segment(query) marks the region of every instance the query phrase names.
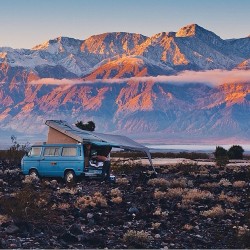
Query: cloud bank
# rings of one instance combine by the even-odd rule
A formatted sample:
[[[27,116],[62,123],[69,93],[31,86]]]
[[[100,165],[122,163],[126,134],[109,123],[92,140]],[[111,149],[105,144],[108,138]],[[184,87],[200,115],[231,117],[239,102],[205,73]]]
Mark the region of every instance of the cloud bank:
[[[101,79],[90,81],[86,81],[83,79],[63,79],[45,78],[33,81],[27,84],[40,84],[63,85],[87,84],[100,83],[124,83],[134,81],[141,81],[145,82],[148,81],[164,83],[178,83],[182,84],[189,83],[201,83],[216,86],[226,83],[241,83],[250,82],[250,70],[234,70],[230,71],[222,70],[211,70],[207,71],[198,71],[200,72],[192,71],[184,71],[181,73],[176,75],[164,76],[165,75],[155,77],[151,76],[126,78],[118,79]]]

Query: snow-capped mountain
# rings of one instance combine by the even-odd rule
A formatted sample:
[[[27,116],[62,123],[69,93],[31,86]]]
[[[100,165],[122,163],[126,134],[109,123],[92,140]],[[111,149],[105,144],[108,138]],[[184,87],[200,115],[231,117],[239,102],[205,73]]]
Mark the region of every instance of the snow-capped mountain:
[[[151,37],[147,37],[139,34],[120,32],[107,33],[93,36],[85,40],[80,40],[64,37],[59,37],[36,46],[31,49],[24,49],[0,48],[0,63],[8,64],[11,67],[23,67],[25,71],[32,72],[39,77],[52,77],[52,70],[64,72],[66,78],[89,76],[93,72],[98,71],[98,67],[103,65],[108,61],[113,61],[122,58],[125,63],[127,58],[128,64],[131,64],[131,55],[133,59],[139,56],[143,61],[150,60],[150,64],[158,66],[162,69],[158,74],[169,74],[170,70],[174,71],[188,70],[231,69],[250,58],[250,37],[239,39],[224,40],[212,32],[205,29],[196,24],[186,26],[175,32],[162,32]],[[137,70],[134,74],[130,73],[130,77],[137,75]],[[138,61],[134,60],[135,65],[138,65]]]
[[[184,83],[180,84],[170,80],[159,80],[158,76],[177,76],[185,70],[199,71],[210,70],[246,71],[250,69],[250,37],[235,39],[224,40],[212,32],[205,29],[195,24],[185,26],[176,32],[164,32],[148,37],[138,34],[119,32],[108,33],[92,36],[84,41],[65,37],[59,37],[36,46],[31,49],[14,49],[6,47],[0,48],[0,130],[27,133],[40,133],[45,128],[42,124],[45,119],[64,119],[73,122],[81,119],[86,120],[92,119],[96,122],[98,130],[103,131],[140,134],[159,133],[176,135],[206,137],[212,136],[219,137],[235,136],[250,138],[249,128],[250,122],[250,80],[232,82],[214,86],[188,80]]]

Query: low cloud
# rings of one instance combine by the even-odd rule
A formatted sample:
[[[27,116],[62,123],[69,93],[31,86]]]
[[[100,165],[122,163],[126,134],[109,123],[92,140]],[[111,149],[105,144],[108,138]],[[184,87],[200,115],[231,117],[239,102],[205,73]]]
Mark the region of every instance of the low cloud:
[[[178,83],[182,84],[189,83],[201,83],[216,86],[226,83],[233,83],[250,82],[250,70],[234,70],[230,71],[222,70],[209,70],[207,71],[198,71],[200,72],[192,71],[184,71],[180,74],[168,76],[144,77],[137,77],[118,79],[101,79],[90,81],[86,81],[82,79],[63,79],[45,78],[29,82],[29,84],[40,84],[63,85],[88,84],[101,83],[111,83],[109,84],[118,83],[123,83],[131,81],[148,81],[166,83]]]
[[[159,76],[155,77],[155,80],[160,82],[164,82],[185,83],[201,83],[214,85],[216,86],[225,83],[246,82],[250,82],[250,70],[234,70],[230,71],[220,70],[210,70],[208,71],[202,71],[198,72],[192,71],[185,71],[177,75],[167,76]]]

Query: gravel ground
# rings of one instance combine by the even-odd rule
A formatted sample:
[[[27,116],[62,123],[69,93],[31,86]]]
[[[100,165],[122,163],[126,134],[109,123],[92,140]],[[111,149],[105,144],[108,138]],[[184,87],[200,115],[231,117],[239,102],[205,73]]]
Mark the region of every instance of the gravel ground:
[[[103,183],[99,180],[78,180],[76,184],[68,186],[60,179],[55,180],[48,178],[39,180],[31,177],[25,177],[20,173],[20,169],[5,162],[0,162],[0,248],[114,248],[150,248],[154,249],[165,248],[225,248],[250,248],[250,184],[250,169],[246,166],[234,166],[220,167],[205,165],[201,166],[186,163],[174,165],[168,165],[157,167],[157,178],[146,168],[135,164],[129,165],[114,166],[113,170],[117,177],[117,183]]]

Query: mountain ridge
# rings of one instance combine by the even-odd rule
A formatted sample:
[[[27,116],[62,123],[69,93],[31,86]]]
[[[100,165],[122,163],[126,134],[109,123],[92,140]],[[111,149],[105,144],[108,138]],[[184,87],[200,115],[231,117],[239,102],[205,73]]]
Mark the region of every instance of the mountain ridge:
[[[250,84],[246,76],[244,81],[240,79],[225,81],[213,86],[201,83],[199,79],[183,77],[182,81],[175,81],[174,77],[178,77],[184,72],[189,72],[191,76],[198,72],[211,72],[211,77],[215,69],[217,75],[222,71],[235,73],[248,72],[250,56],[250,37],[224,40],[212,32],[207,30],[196,24],[191,24],[183,27],[176,32],[162,32],[149,37],[139,34],[123,32],[111,32],[92,36],[84,40],[65,37],[59,37],[45,42],[30,49],[14,49],[6,47],[0,48],[0,129],[30,134],[38,134],[46,130],[42,124],[46,119],[60,119],[72,122],[79,120],[94,120],[97,124],[97,128],[101,131],[137,134],[147,134],[160,133],[178,136],[196,137],[233,137],[250,138],[249,133],[250,118],[249,114],[250,106]]]

